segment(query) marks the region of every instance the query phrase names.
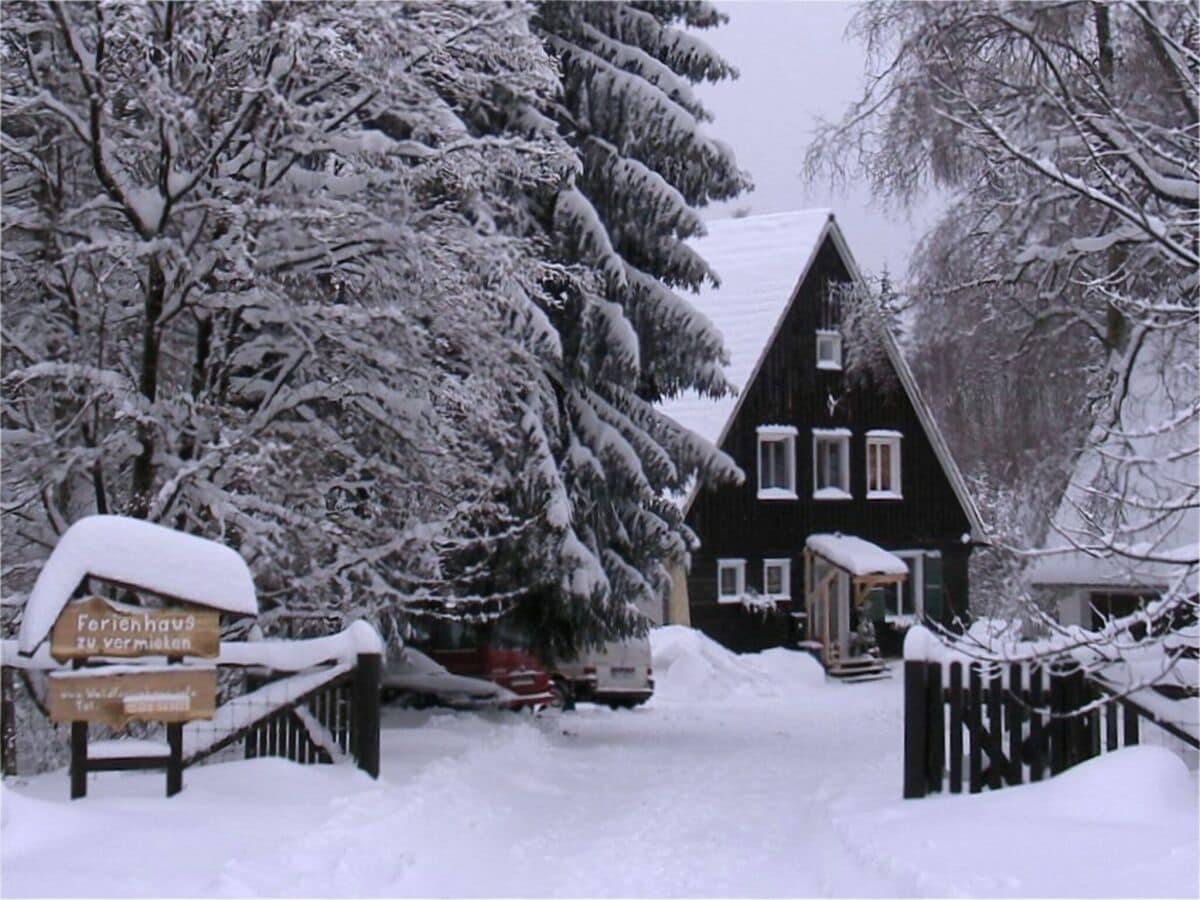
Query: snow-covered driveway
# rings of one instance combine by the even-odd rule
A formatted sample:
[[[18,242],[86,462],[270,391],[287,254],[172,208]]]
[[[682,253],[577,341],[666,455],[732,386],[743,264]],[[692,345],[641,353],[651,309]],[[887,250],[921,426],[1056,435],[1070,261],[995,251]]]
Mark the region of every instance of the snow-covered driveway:
[[[99,775],[87,799],[70,804],[63,771],[8,785],[4,792],[3,871],[5,895],[301,895],[305,896],[784,895],[1193,895],[1197,892],[1196,778],[1158,747],[1115,754],[1040,786],[969,797],[900,801],[900,679],[859,685],[829,684],[806,656],[781,650],[753,657],[734,657],[694,636],[678,633],[655,641],[660,692],[644,709],[619,711],[587,706],[558,718],[389,710],[385,718],[382,780],[374,782],[349,767],[302,767],[272,759],[204,766],[187,772],[183,795],[162,800],[162,775]]]

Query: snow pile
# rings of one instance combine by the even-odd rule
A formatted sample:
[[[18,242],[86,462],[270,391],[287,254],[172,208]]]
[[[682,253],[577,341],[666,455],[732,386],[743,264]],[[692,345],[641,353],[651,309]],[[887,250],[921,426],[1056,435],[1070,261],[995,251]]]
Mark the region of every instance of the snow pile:
[[[1177,755],[1162,747],[1142,744],[1102,755],[1079,765],[1037,786],[1039,809],[1044,815],[1089,822],[1117,824],[1151,824],[1196,814],[1193,780],[1186,766]]]
[[[697,630],[683,626],[673,625],[653,629],[650,634],[656,698],[676,702],[696,702],[724,700],[747,695],[776,698],[788,695],[798,686],[812,686],[824,683],[824,674],[818,663],[807,654],[783,648],[775,648],[760,653],[739,655],[729,650]]]
[[[797,687],[814,688],[821,687],[826,684],[825,672],[819,662],[809,653],[780,647],[776,647],[745,657],[746,661],[756,666],[787,692]]]
[[[115,515],[93,515],[79,519],[62,535],[38,576],[25,607],[19,638],[20,652],[30,654],[46,636],[81,581],[88,575],[120,584],[129,585],[167,597],[239,614],[257,615],[258,607],[253,581],[245,561],[236,551],[222,544],[144,521]]]
[[[1174,753],[1157,746],[1135,746],[1097,757],[1046,781],[975,795],[936,796],[916,801],[897,801],[882,807],[866,803],[849,814],[838,815],[836,809],[858,804],[835,804],[834,831],[874,869],[915,887],[915,892],[927,896],[1194,896],[1197,889],[1197,846],[1199,839],[1195,780]]]

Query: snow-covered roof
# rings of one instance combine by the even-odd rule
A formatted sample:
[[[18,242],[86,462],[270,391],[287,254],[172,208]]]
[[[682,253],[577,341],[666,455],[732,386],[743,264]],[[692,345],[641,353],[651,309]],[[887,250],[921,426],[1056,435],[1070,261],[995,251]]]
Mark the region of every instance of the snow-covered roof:
[[[1195,547],[1186,547],[1167,552],[1145,545],[1142,549],[1154,559],[1138,559],[1134,557],[1095,555],[1079,549],[1068,549],[1061,543],[1062,535],[1055,535],[1054,541],[1062,551],[1037,557],[1030,567],[1029,577],[1032,583],[1049,586],[1076,586],[1122,588],[1140,588],[1162,590],[1170,587],[1184,564],[1169,561],[1175,559],[1195,558]],[[1139,548],[1133,547],[1130,551],[1136,553]]]
[[[1179,587],[1192,593],[1198,589],[1197,548],[1200,544],[1200,515],[1194,496],[1200,440],[1200,420],[1195,413],[1195,399],[1200,388],[1195,371],[1197,344],[1194,331],[1184,335],[1150,332],[1142,338],[1140,352],[1126,382],[1116,434],[1094,429],[1076,464],[1053,519],[1054,526],[1045,546],[1046,554],[1036,558],[1028,575],[1034,584],[1165,589]]]
[[[878,575],[908,575],[908,567],[902,559],[875,544],[858,537],[839,534],[812,534],[806,540],[806,548],[855,576]]]
[[[719,220],[706,223],[708,235],[688,242],[719,275],[721,287],[705,286],[698,295],[687,299],[720,330],[731,363],[725,369],[726,379],[741,392],[737,395],[714,400],[691,391],[663,402],[660,407],[670,417],[713,443],[719,444],[744,392],[750,384],[794,294],[816,254],[834,214],[829,209],[813,209],[758,216]]]
[[[222,544],[141,520],[112,515],[93,515],[78,520],[62,535],[39,574],[24,609],[18,640],[20,653],[32,653],[50,631],[61,612],[83,579],[88,576],[232,613],[257,615],[258,607],[253,581],[246,563],[236,551]]]
[[[730,358],[726,379],[739,390],[739,395],[714,400],[689,390],[658,405],[662,412],[718,446],[722,442],[781,325],[796,291],[807,275],[826,236],[832,238],[853,280],[863,280],[831,209],[811,209],[706,222],[708,235],[688,242],[716,272],[721,280],[720,288],[705,287],[689,301],[720,330]],[[893,336],[885,330],[885,349],[969,522],[974,539],[982,540],[985,530],[968,488]],[[695,495],[695,486],[683,504],[686,509]]]

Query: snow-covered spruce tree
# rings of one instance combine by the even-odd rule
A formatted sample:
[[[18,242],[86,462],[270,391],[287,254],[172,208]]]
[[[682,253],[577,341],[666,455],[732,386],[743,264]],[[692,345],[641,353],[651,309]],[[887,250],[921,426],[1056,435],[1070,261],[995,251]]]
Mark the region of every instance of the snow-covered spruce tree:
[[[1163,600],[1153,608],[1160,622],[1195,616],[1200,395],[1197,373],[1200,161],[1197,90],[1200,73],[1200,24],[1193,4],[979,2],[932,4],[871,3],[858,15],[857,28],[868,44],[874,72],[865,95],[839,124],[825,128],[810,157],[813,167],[863,171],[879,192],[904,202],[932,184],[951,191],[954,199],[944,225],[922,248],[926,273],[950,275],[917,288],[987,291],[978,328],[1023,326],[1022,341],[1082,339],[1083,350],[1068,345],[1056,358],[1069,362],[1083,357],[1090,400],[1081,429],[1087,435],[1077,459],[1066,466],[1076,472],[1053,528],[1100,565],[1137,567],[1151,564],[1167,574]],[[1023,365],[1030,358],[1018,351],[1010,364]]]
[[[544,229],[556,239],[556,257],[564,267],[543,283],[553,299],[546,311],[561,340],[562,357],[547,368],[552,390],[531,398],[526,426],[536,440],[537,471],[560,549],[553,576],[517,612],[539,651],[548,656],[569,655],[581,646],[644,629],[642,612],[657,605],[668,584],[667,560],[684,560],[689,540],[678,511],[666,498],[667,491],[681,491],[691,479],[737,478],[733,462],[653,409],[656,400],[688,388],[716,395],[726,392],[720,335],[679,294],[715,276],[685,241],[703,230],[697,209],[710,201],[736,196],[748,183],[728,148],[704,132],[707,114],[691,90],[694,83],[733,76],[733,70],[688,28],[718,25],[722,18],[704,3],[545,3],[536,5],[533,26],[561,67],[561,91],[545,112],[581,157],[581,166],[539,209]],[[536,574],[518,565],[512,576],[523,582]]]
[[[61,531],[83,514],[105,512],[135,515],[227,541],[250,561],[264,604],[293,615],[368,616],[386,626],[393,614],[455,598],[458,613],[494,614],[497,604],[479,562],[512,535],[520,517],[504,503],[506,474],[524,454],[520,397],[558,345],[540,310],[544,250],[505,225],[524,216],[524,195],[553,188],[574,157],[547,129],[503,130],[504,115],[542,104],[555,87],[553,64],[529,32],[523,8],[488,4],[12,4],[5,7],[3,34],[3,539],[3,593],[19,601]],[[502,125],[482,139],[467,122],[489,113]]]

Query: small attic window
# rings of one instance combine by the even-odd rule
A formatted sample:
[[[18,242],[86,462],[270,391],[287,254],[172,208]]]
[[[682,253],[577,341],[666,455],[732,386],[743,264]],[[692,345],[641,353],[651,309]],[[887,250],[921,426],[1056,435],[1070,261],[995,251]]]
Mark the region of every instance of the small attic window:
[[[842,338],[840,332],[835,330],[819,329],[817,333],[817,369],[841,371],[842,367]]]

